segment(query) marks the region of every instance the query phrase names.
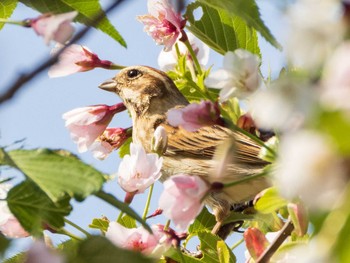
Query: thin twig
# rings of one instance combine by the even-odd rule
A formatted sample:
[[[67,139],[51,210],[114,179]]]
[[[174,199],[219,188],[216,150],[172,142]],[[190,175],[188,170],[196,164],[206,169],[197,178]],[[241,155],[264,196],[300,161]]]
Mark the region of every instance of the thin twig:
[[[58,58],[62,53],[69,45],[67,45],[58,51],[55,55],[51,56],[46,60],[40,64],[30,72],[22,74],[7,88],[6,88],[4,93],[0,95],[0,104],[12,98],[26,83],[30,81],[40,73],[57,62]],[[121,3],[125,0],[118,0],[113,2],[105,11],[100,13],[93,19],[91,21],[86,27],[81,30],[71,39],[70,44],[76,43],[79,40],[83,38],[86,34],[92,27],[100,22],[106,15],[108,13],[118,6]]]
[[[285,224],[280,233],[275,239],[264,252],[257,260],[256,263],[268,263],[270,259],[277,250],[285,240],[291,233],[294,229],[294,227],[290,219],[285,223]]]

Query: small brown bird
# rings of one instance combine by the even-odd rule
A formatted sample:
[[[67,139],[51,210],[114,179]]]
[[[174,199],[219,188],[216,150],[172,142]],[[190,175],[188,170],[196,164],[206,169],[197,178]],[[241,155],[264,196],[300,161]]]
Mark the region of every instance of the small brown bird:
[[[183,129],[170,126],[167,122],[167,111],[175,107],[183,107],[189,104],[187,100],[177,88],[172,80],[163,72],[147,66],[132,66],[122,70],[112,79],[106,81],[99,86],[102,89],[116,93],[121,97],[131,115],[133,124],[133,142],[142,144],[147,152],[151,152],[151,142],[155,130],[160,124],[166,129],[168,137],[168,146],[163,156],[162,181],[172,175],[183,173],[191,175],[197,175],[209,183],[218,182],[224,183],[233,182],[260,173],[267,163],[258,157],[260,146],[243,134],[218,125],[204,127],[194,132],[189,132]],[[231,205],[250,200],[258,193],[270,185],[269,180],[263,176],[231,187],[225,188],[221,191],[212,193],[206,200],[206,204],[213,208],[217,220],[221,222],[229,213]],[[233,158],[228,162],[221,162],[220,157],[212,158],[221,154],[215,152],[222,144],[227,145],[227,141],[234,141],[234,149]]]

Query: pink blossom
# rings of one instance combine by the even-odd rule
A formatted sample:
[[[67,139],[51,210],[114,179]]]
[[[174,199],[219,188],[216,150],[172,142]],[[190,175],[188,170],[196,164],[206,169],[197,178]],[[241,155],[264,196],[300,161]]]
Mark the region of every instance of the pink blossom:
[[[183,108],[172,109],[167,112],[168,120],[169,124],[176,127],[180,126],[185,129],[192,132],[195,131],[204,126],[212,125],[217,124],[222,124],[222,120],[220,118],[220,112],[217,104],[215,104],[210,101],[203,101],[199,104],[195,103],[190,104]]]
[[[55,15],[49,14],[45,14],[34,19],[28,20],[28,24],[32,27],[37,34],[44,37],[44,40],[47,45],[53,40],[59,43],[63,44],[69,40],[72,36],[74,32],[74,29],[71,23],[78,14],[78,12],[74,11],[72,12],[64,13]]]
[[[155,225],[151,227],[153,234],[149,233],[148,231],[141,227],[135,228],[127,228],[123,226],[116,222],[110,222],[106,233],[106,237],[114,244],[119,247],[141,252],[147,255],[160,256],[170,247],[170,245],[167,239],[167,236],[165,232],[163,232],[161,227]]]
[[[35,242],[30,248],[26,255],[26,258],[25,263],[46,263],[50,262],[51,263],[62,263],[66,262],[62,256],[52,249],[47,246],[44,242],[39,240],[40,241],[35,241]]]
[[[6,236],[12,238],[18,238],[25,237],[29,236],[29,233],[25,231],[13,214],[11,213],[9,209],[6,201],[1,201],[0,204],[0,231]],[[0,184],[0,199],[6,199],[8,191],[10,190],[11,186],[8,184],[1,183],[3,184]]]
[[[64,50],[62,54],[59,57],[59,62],[52,66],[49,70],[48,75],[51,77],[60,77],[65,76],[79,72],[83,72],[91,70],[97,67],[108,69],[116,68],[115,66],[111,61],[105,60],[100,60],[97,54],[91,52],[87,47],[79,45],[73,44]],[[57,53],[62,47],[62,45],[56,45],[56,46],[51,53]]]
[[[146,153],[144,148],[140,145],[132,143],[130,145],[130,155],[125,155],[119,166],[118,173],[118,182],[123,189],[127,192],[131,192],[142,193],[151,185],[160,178],[161,174],[160,170],[162,166],[163,158],[154,153]]]
[[[209,188],[207,184],[200,177],[196,176],[192,176],[184,174],[178,174],[171,177],[164,182],[164,190],[160,197],[159,202],[159,208],[163,210],[163,214],[167,217],[173,221],[177,228],[181,230],[185,230],[189,224],[193,222],[196,216],[199,214],[203,207],[202,199],[207,192]]]
[[[90,151],[92,151],[95,158],[102,160],[106,158],[113,150],[119,149],[120,146],[124,144],[124,143],[131,135],[131,129],[115,128],[106,128],[106,129],[95,141],[90,147]]]
[[[258,229],[253,227],[254,228],[248,228],[244,233],[244,239],[246,243],[246,246],[252,258],[255,260],[261,255],[268,246],[269,242],[263,233]]]
[[[104,105],[104,104],[85,107],[75,109],[70,111],[63,114],[63,119],[65,119],[65,125],[69,130],[72,138],[75,143],[77,143],[79,152],[83,152],[87,151],[94,141],[103,133],[115,114],[122,111],[126,109],[123,103],[120,103],[112,106]]]
[[[182,31],[186,23],[186,20],[182,19],[180,14],[176,13],[174,9],[167,0],[148,0],[148,10],[150,14],[141,16],[138,16],[138,20],[145,25],[144,30],[155,40],[158,45],[164,45],[165,51],[169,51],[173,45],[182,35]]]

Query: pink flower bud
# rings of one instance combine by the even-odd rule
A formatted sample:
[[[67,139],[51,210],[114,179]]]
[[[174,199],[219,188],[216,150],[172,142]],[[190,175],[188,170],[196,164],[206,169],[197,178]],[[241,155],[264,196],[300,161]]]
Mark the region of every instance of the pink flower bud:
[[[299,237],[303,236],[307,233],[308,225],[308,218],[306,209],[304,205],[300,203],[289,203],[287,206],[290,217],[294,226],[294,230]]]
[[[78,12],[74,11],[72,12],[65,13],[54,15],[50,14],[46,14],[42,15],[37,18],[28,20],[27,22],[34,30],[37,34],[44,37],[44,40],[47,45],[53,40],[59,43],[63,44],[69,40],[73,36],[74,29],[71,23],[78,14]]]
[[[244,238],[246,245],[247,248],[252,258],[255,259],[259,258],[259,257],[269,245],[269,243],[266,237],[265,236],[259,229],[255,228],[248,228],[244,233]]]
[[[54,65],[50,68],[48,73],[49,77],[60,77],[65,76],[79,72],[83,72],[91,70],[97,67],[108,69],[114,68],[115,65],[110,61],[106,60],[100,60],[97,54],[90,51],[87,47],[79,45],[73,44],[64,50],[62,54],[59,57],[59,61]],[[62,47],[61,45],[57,45],[52,51],[51,53],[55,53],[59,51]]]
[[[125,110],[126,109],[123,103],[120,103],[115,105],[109,106],[104,104],[85,107],[75,109],[70,111],[63,114],[63,119],[65,119],[65,126],[69,129],[71,137],[75,143],[77,143],[79,152],[86,152],[93,143],[105,130],[115,114]]]

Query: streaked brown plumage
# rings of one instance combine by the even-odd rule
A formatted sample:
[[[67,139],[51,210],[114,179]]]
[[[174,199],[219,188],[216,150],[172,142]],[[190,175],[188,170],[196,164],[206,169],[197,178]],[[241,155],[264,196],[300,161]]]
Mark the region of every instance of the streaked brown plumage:
[[[114,92],[120,96],[130,113],[133,121],[133,142],[142,144],[147,151],[151,152],[151,140],[158,125],[162,125],[166,129],[168,136],[168,146],[164,156],[162,172],[162,181],[172,175],[182,173],[200,176],[209,183],[218,182],[232,182],[260,172],[267,163],[257,157],[261,147],[244,135],[221,126],[216,125],[204,127],[195,132],[189,132],[183,129],[170,126],[167,122],[166,114],[168,110],[174,107],[182,107],[190,104],[177,88],[172,80],[163,72],[147,66],[135,66],[123,69],[112,79],[101,84],[100,88]],[[213,193],[206,201],[214,210],[218,220],[222,220],[227,215],[231,204],[249,200],[262,190],[269,186],[269,181],[262,177],[226,189],[222,192]],[[213,158],[217,147],[224,142],[229,142],[235,140],[234,162],[226,165],[221,174],[217,178],[218,158]]]

